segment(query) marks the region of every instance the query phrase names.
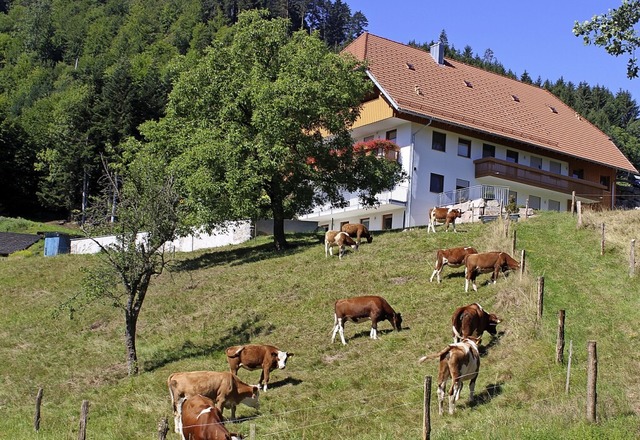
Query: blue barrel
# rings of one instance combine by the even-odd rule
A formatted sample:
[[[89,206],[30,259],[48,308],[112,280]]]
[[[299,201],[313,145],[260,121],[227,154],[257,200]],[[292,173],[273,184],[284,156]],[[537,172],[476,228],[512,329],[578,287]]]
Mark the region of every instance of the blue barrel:
[[[44,252],[44,256],[54,256],[60,254],[65,254],[70,253],[70,237],[68,234],[53,232],[55,233],[45,233]]]

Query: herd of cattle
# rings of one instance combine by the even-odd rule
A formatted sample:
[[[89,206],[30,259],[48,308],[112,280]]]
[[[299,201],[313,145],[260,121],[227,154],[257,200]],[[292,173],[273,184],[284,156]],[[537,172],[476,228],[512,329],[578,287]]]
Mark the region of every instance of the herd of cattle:
[[[175,418],[175,430],[183,440],[232,440],[243,439],[240,435],[227,431],[222,414],[225,407],[231,410],[231,419],[235,419],[235,408],[241,403],[254,408],[260,407],[258,401],[260,390],[266,393],[270,371],[286,368],[287,360],[294,355],[270,345],[251,344],[230,347],[225,350],[230,372],[203,371],[179,372],[170,375],[167,382]],[[439,357],[438,394],[439,413],[443,415],[443,406],[448,379],[453,379],[449,392],[449,413],[453,414],[464,381],[469,381],[469,397],[472,402],[480,364],[478,345],[485,330],[492,336],[496,336],[496,327],[500,320],[495,314],[486,312],[479,304],[473,303],[456,309],[451,317],[453,342],[438,353],[420,357],[419,362]],[[465,293],[470,281],[477,292],[475,280],[479,273],[493,272],[491,280],[496,283],[499,273],[519,268],[519,263],[505,252],[492,252],[478,253],[474,247],[457,247],[449,249],[441,249],[436,252],[436,262],[430,281],[435,277],[441,283],[441,272],[444,266],[465,267]],[[383,297],[370,295],[336,300],[334,307],[334,326],[331,339],[333,343],[339,333],[342,344],[346,345],[344,334],[344,324],[348,321],[356,322],[371,321],[370,339],[378,339],[377,324],[383,321],[389,321],[395,331],[402,330],[402,317]],[[325,235],[325,256],[333,255],[332,246],[338,246],[340,260],[344,254],[346,245],[358,250],[363,238],[370,244],[374,238],[363,224],[346,224],[338,231],[327,231]],[[428,213],[430,220],[428,230],[439,220],[452,225],[455,232],[455,218],[460,217],[460,211],[435,208]],[[240,367],[250,370],[261,369],[260,379],[257,385],[250,385],[237,378]]]

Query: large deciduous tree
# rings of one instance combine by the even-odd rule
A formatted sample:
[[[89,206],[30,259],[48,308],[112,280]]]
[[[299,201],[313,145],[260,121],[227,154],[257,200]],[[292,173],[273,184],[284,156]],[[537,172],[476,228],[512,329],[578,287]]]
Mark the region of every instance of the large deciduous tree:
[[[615,9],[610,9],[607,13],[593,16],[590,20],[580,22],[576,21],[573,28],[573,34],[583,37],[585,44],[592,44],[603,47],[610,54],[616,56],[628,54],[629,58],[627,64],[627,76],[632,79],[638,76],[639,69],[634,51],[640,46],[640,39],[634,27],[640,20],[640,0],[623,0],[622,5]]]
[[[394,187],[404,176],[398,163],[380,159],[363,151],[354,151],[349,131],[358,115],[361,101],[370,88],[363,65],[352,58],[332,53],[318,37],[301,31],[289,36],[287,19],[267,20],[264,12],[250,11],[241,14],[229,46],[214,45],[198,63],[187,68],[178,79],[171,94],[166,117],[158,123],[148,123],[142,130],[149,140],[171,157],[188,191],[190,208],[199,214],[195,220],[211,226],[234,219],[270,217],[274,220],[274,241],[277,248],[285,248],[284,220],[308,211],[318,204],[331,203],[335,206],[345,206],[344,191],[358,193],[364,204],[376,204],[375,195]]]

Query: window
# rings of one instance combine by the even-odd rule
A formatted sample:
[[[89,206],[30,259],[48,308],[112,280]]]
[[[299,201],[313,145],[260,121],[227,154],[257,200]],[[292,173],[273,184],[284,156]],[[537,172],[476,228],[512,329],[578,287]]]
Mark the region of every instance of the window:
[[[517,205],[517,192],[515,191],[509,190],[508,195],[508,203],[510,204],[513,202],[514,205]]]
[[[446,135],[443,133],[438,132],[434,131],[433,133],[432,142],[432,149],[435,150],[445,152],[446,150]]]
[[[584,170],[582,169],[574,169],[572,173],[572,177],[582,179],[584,179]]]
[[[436,193],[440,193],[444,191],[444,176],[439,174],[431,173],[430,178],[430,191]]]
[[[349,223],[349,221],[344,221],[340,222],[340,229],[338,230],[342,230],[342,226],[344,226],[344,225]]]
[[[542,159],[541,157],[531,156],[530,159],[530,166],[533,168],[540,169],[541,171],[542,167]]]
[[[550,161],[550,170],[552,173],[561,174],[562,172],[562,167],[561,163],[553,161]]]
[[[372,135],[364,137],[363,141],[366,142],[368,142],[374,140],[374,135]]]
[[[607,190],[610,190],[610,176],[602,176],[601,174],[600,179],[600,184],[601,184],[607,187]]]
[[[392,229],[392,224],[393,215],[391,214],[387,214],[382,216],[382,227],[384,230],[388,230]]]
[[[483,158],[490,157],[495,157],[495,148],[497,148],[493,145],[487,144],[483,144],[482,156]]]
[[[518,163],[518,159],[519,155],[517,151],[511,150],[507,150],[506,155],[506,160],[507,162]]]
[[[560,202],[558,201],[553,200],[549,200],[549,210],[558,211],[559,213],[560,209]]]
[[[390,140],[391,141],[396,142],[397,136],[397,130],[394,129],[386,132],[386,140]]]
[[[537,196],[530,195],[529,198],[528,206],[533,209],[540,210],[541,202],[541,198]]]
[[[458,144],[458,156],[469,158],[470,158],[471,146],[471,141],[469,140],[463,139],[459,139]]]
[[[327,224],[323,224],[318,226],[319,229],[323,229],[325,232],[329,230],[329,225]]]
[[[466,180],[460,179],[456,179],[456,203],[463,203],[469,199],[469,189],[470,182]]]
[[[361,220],[360,218],[360,223],[364,225],[368,230],[369,228],[370,218],[362,218]]]

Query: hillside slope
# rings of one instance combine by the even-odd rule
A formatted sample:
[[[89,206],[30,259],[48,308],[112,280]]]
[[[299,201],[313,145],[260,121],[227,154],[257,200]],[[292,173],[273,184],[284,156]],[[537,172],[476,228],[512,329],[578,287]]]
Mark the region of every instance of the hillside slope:
[[[295,354],[285,370],[273,372],[268,392],[261,394],[259,411],[240,405],[237,416],[253,418],[234,425],[232,429],[248,436],[250,423],[255,423],[257,439],[421,439],[424,376],[433,376],[431,439],[534,439],[639,438],[640,380],[637,373],[638,355],[631,349],[638,341],[640,276],[628,277],[629,240],[640,236],[640,212],[591,213],[580,230],[570,214],[547,213],[506,227],[501,222],[458,226],[459,233],[426,234],[425,229],[379,233],[356,253],[325,259],[323,248],[314,237],[289,237],[295,248],[276,254],[267,238],[237,246],[177,256],[172,268],[153,283],[141,313],[137,342],[142,371],[138,377],[127,378],[121,312],[104,303],[53,314],[79,291],[83,269],[95,263],[96,256],[19,257],[0,260],[0,359],[0,409],[0,438],[76,439],[81,400],[90,400],[88,439],[155,439],[159,419],[171,416],[166,379],[174,371],[227,369],[223,348],[247,342],[274,344]],[[435,383],[438,362],[416,363],[421,355],[438,351],[451,341],[450,316],[455,307],[477,301],[503,318],[496,341],[485,334],[485,351],[476,388],[478,403],[467,405],[468,386],[464,386],[455,416],[438,416]],[[462,269],[444,268],[442,284],[429,283],[436,249],[470,244],[482,251],[511,250],[513,230],[517,230],[517,260],[525,249],[526,269],[522,278],[516,272],[487,286],[488,275],[479,276],[479,292],[464,293]],[[345,324],[346,345],[330,342],[335,299],[366,294],[381,294],[403,316],[405,329],[393,333],[388,322],[379,325],[380,340],[369,340],[369,324]],[[598,364],[598,424],[586,423],[586,341],[597,340]],[[558,309],[566,309],[566,340],[574,342],[570,394],[565,394],[566,365],[554,364]],[[39,386],[44,388],[41,429],[37,437],[33,432],[33,403]],[[545,302],[542,322],[536,323],[536,289],[538,276],[545,276]],[[605,221],[607,236],[604,256],[600,255],[600,225]],[[239,371],[240,379],[257,384],[259,372]]]

